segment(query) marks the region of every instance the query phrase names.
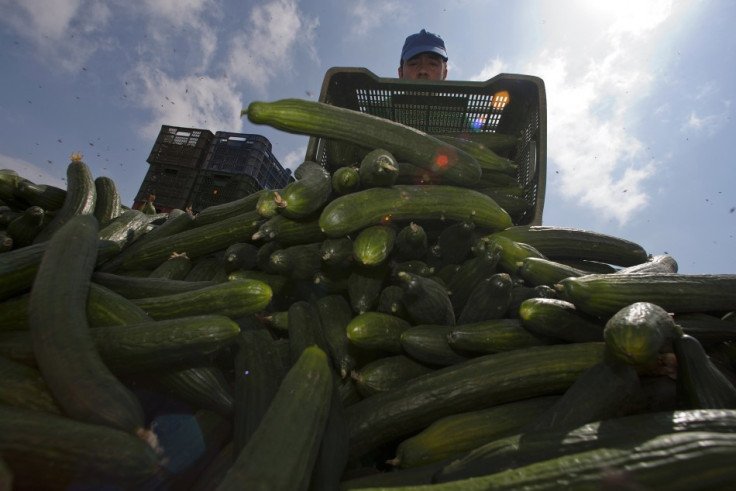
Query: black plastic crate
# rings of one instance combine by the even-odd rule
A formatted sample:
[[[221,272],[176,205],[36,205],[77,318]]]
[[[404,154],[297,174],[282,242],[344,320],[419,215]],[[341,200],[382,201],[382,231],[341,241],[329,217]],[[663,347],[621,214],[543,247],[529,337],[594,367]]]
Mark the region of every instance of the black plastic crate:
[[[135,199],[136,203],[147,201],[149,195],[154,195],[156,208],[175,209],[184,209],[188,206],[187,199],[195,183],[198,171],[197,169],[182,166],[152,163],[140,187]]]
[[[270,141],[261,135],[225,132],[218,131],[210,148],[202,169],[209,171],[248,175],[255,179],[262,188],[273,189],[283,187],[288,183],[292,173],[283,167],[272,153],[272,146]]]
[[[546,93],[542,79],[529,75],[500,74],[485,82],[404,80],[393,78],[380,78],[367,69],[358,67],[335,67],[328,70],[324,78],[319,100],[328,104],[377,115],[415,128],[430,134],[460,134],[468,132],[509,134],[520,137],[516,148],[508,155],[518,166],[516,179],[524,188],[524,197],[533,205],[529,210],[513,218],[516,225],[541,225],[546,179]],[[304,159],[318,162],[326,166],[332,146],[324,139],[311,136]]]
[[[208,151],[214,139],[214,135],[210,130],[163,125],[147,160],[151,164],[164,164],[175,165],[197,169],[201,167],[205,160]]]
[[[262,189],[258,182],[251,176],[244,174],[236,174],[205,170],[201,170],[197,175],[196,180],[187,200],[195,213],[201,211],[207,207],[229,202],[244,197]]]

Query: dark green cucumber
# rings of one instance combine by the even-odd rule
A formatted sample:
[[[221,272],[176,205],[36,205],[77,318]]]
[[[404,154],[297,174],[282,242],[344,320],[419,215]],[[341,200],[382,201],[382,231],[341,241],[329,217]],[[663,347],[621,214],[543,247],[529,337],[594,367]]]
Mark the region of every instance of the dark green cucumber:
[[[506,273],[496,273],[486,278],[475,285],[459,314],[457,321],[458,324],[464,324],[505,317],[511,302],[511,294],[513,287],[513,282],[510,276]]]
[[[256,211],[251,211],[215,222],[185,230],[166,237],[161,237],[147,242],[138,249],[134,255],[129,256],[119,265],[120,269],[126,270],[152,268],[164,261],[174,252],[181,253],[185,252],[192,259],[223,250],[232,243],[249,241],[258,228],[262,219]]]
[[[252,236],[252,240],[264,240],[271,241],[276,240],[286,246],[322,241],[325,237],[320,228],[318,222],[318,215],[311,215],[295,219],[289,218],[282,214],[276,214],[260,225],[258,231]]]
[[[389,225],[375,225],[366,227],[359,232],[353,241],[353,256],[356,261],[366,266],[374,266],[385,262],[392,253],[396,238],[396,232],[395,228]]]
[[[355,314],[359,314],[373,310],[376,306],[382,290],[390,276],[390,269],[385,263],[374,267],[366,267],[359,265],[352,266],[348,283],[348,299]]]
[[[729,410],[678,410],[649,412],[593,422],[572,429],[566,428],[520,433],[491,441],[449,464],[435,476],[436,482],[446,482],[484,475],[548,459],[595,449],[616,448],[628,449],[652,438],[668,434],[710,432],[733,433],[733,426],[736,422],[736,412]]]
[[[677,371],[678,395],[685,407],[692,409],[736,409],[736,389],[730,381],[710,359],[700,342],[694,337],[685,334],[674,339],[674,349],[677,360]]]
[[[63,207],[67,192],[66,190],[52,185],[34,183],[26,179],[22,179],[17,183],[14,194],[32,206],[38,206],[46,210],[57,210]]]
[[[274,295],[280,295],[287,291],[289,284],[289,279],[283,275],[267,273],[259,270],[237,270],[227,275],[227,281],[250,280],[256,280],[268,284]]]
[[[450,298],[455,311],[461,312],[476,285],[497,272],[497,268],[500,258],[499,252],[492,250],[485,249],[479,251],[474,255],[462,262],[459,267],[451,276],[447,282],[447,286],[450,292]]]
[[[519,135],[513,135],[494,132],[467,132],[456,134],[438,135],[438,138],[443,139],[448,138],[455,139],[459,138],[480,144],[495,152],[506,152],[513,149],[521,140]]]
[[[278,207],[277,198],[280,199],[280,193],[281,189],[272,189],[263,194],[260,195],[256,204],[256,210],[263,218],[272,218],[278,214]]]
[[[139,210],[129,209],[123,211],[119,216],[109,222],[100,231],[100,239],[113,241],[123,248],[133,243],[135,239],[145,234],[150,226],[152,218],[156,215],[148,215]]]
[[[360,174],[357,168],[352,166],[344,166],[336,169],[332,174],[331,182],[333,192],[338,195],[342,195],[351,193],[357,191],[361,188]]]
[[[581,277],[564,279],[559,284],[559,289],[564,297],[579,309],[594,315],[605,316],[612,315],[622,308],[634,302],[648,302],[656,304],[672,313],[699,312],[722,312],[733,310],[736,305],[736,274],[690,274],[668,273],[631,273],[622,274],[585,275]]]
[[[314,213],[322,207],[330,197],[332,190],[331,176],[327,170],[315,162],[305,161],[299,166],[295,172],[300,177],[283,188],[276,198],[278,212],[289,218],[300,218],[308,216]]]
[[[428,240],[426,231],[422,226],[414,222],[411,222],[400,229],[397,235],[395,248],[398,258],[405,260],[420,259],[424,256],[428,248]]]
[[[334,367],[342,379],[348,376],[354,369],[356,365],[356,360],[349,340],[347,336],[347,327],[354,316],[349,303],[343,294],[331,294],[317,299],[315,303],[319,316],[324,338],[327,344]]]
[[[483,171],[490,171],[501,172],[513,175],[516,171],[517,165],[509,159],[498,154],[483,144],[476,141],[455,136],[445,135],[438,138],[466,152],[475,158]]]
[[[22,215],[10,222],[7,227],[6,232],[13,242],[13,248],[18,248],[25,247],[32,244],[35,238],[46,225],[48,218],[43,208],[36,206],[32,206],[25,209]]]
[[[402,302],[414,324],[424,324],[455,325],[455,314],[448,289],[433,279],[402,271],[397,274],[399,284],[405,293]]]
[[[191,260],[185,253],[181,254],[174,253],[165,261],[152,270],[148,276],[150,278],[161,278],[169,280],[177,280],[184,281],[185,278],[192,266]]]
[[[474,237],[475,225],[473,221],[469,220],[464,220],[449,225],[442,230],[438,238],[439,253],[442,260],[442,264],[459,263],[463,261],[470,255]]]
[[[499,269],[513,276],[518,276],[519,271],[524,259],[531,257],[544,258],[546,257],[532,245],[514,240],[502,235],[492,234],[482,238],[477,246],[498,252],[499,258]]]
[[[488,354],[527,348],[535,346],[554,344],[554,341],[547,337],[536,335],[525,329],[518,319],[508,318],[499,318],[477,322],[457,325],[447,333],[447,343],[455,349],[472,353],[483,353]]]
[[[618,480],[625,476],[626,482],[649,489],[661,487],[663,481],[677,475],[677,479],[671,482],[666,488],[686,491],[694,489],[729,489],[736,478],[736,470],[732,464],[736,451],[736,438],[733,434],[713,432],[683,432],[661,434],[633,444],[598,448],[552,458],[540,455],[538,460],[530,464],[476,477],[434,485],[436,491],[493,489],[502,490],[532,489],[537,490],[580,489],[605,489],[613,479]],[[621,473],[600,472],[602,467],[616,470]]]
[[[631,266],[646,262],[649,257],[643,247],[633,242],[620,238],[587,230],[572,228],[540,226],[518,226],[496,233],[512,240],[528,244],[540,251],[546,257],[553,260],[564,258],[583,259],[622,266]]]
[[[574,428],[591,422],[600,421],[624,415],[627,407],[641,391],[639,376],[635,368],[630,365],[613,360],[605,360],[586,369],[554,404],[523,427],[520,432],[550,429]]]
[[[532,286],[545,285],[552,286],[564,279],[570,277],[578,277],[587,274],[587,272],[558,262],[543,258],[537,257],[525,257],[519,264],[518,274],[523,278],[526,283]]]
[[[253,269],[256,265],[256,256],[258,251],[258,247],[252,243],[244,242],[238,242],[232,244],[225,249],[223,261],[225,272],[230,273],[237,270],[248,270]]]
[[[185,281],[190,282],[213,281],[219,281],[227,275],[225,271],[223,258],[218,254],[213,254],[211,255],[201,257],[194,261],[192,267],[185,278]]]
[[[269,257],[269,270],[289,278],[304,280],[312,280],[315,273],[322,267],[322,261],[320,253],[321,245],[321,241],[288,246],[285,245],[271,253]]]
[[[116,218],[123,212],[120,194],[115,181],[109,177],[105,176],[99,176],[94,181],[96,192],[96,199],[95,203],[94,214],[100,224],[100,228],[104,228],[108,224]]]
[[[353,259],[353,247],[352,240],[347,237],[343,237],[339,238],[328,238],[323,241],[319,251],[324,264],[329,267],[348,267]]]
[[[391,284],[386,286],[381,290],[376,308],[376,311],[393,315],[404,319],[409,320],[408,312],[403,304],[403,290],[400,286]]]
[[[621,309],[607,321],[603,333],[608,352],[621,362],[632,365],[645,367],[654,365],[660,352],[670,346],[674,338],[679,336],[679,330],[676,326],[672,317],[658,305],[646,302],[636,302]]]
[[[116,274],[97,271],[92,274],[92,281],[95,283],[110,289],[128,299],[143,299],[151,297],[176,294],[200,289],[205,287],[214,286],[216,283],[212,281],[188,281],[159,278],[127,276]]]
[[[29,301],[30,329],[36,361],[46,382],[65,413],[78,420],[105,425],[131,432],[143,432],[144,420],[143,410],[136,396],[113,375],[100,356],[89,330],[86,314],[86,307],[92,275],[95,265],[99,239],[97,221],[92,214],[78,214],[69,217],[50,239],[34,281]]]
[[[351,373],[351,377],[355,380],[358,391],[364,398],[377,393],[394,389],[400,387],[407,381],[416,377],[432,372],[435,368],[404,354],[399,354],[378,358],[365,364]]]
[[[389,354],[399,354],[403,352],[401,341],[401,334],[411,326],[408,321],[392,315],[378,312],[367,311],[356,316],[348,323],[346,328],[347,336],[351,343],[357,348],[364,350],[377,350]]]
[[[35,411],[41,411],[54,414],[61,414],[61,410],[48,388],[38,368],[28,366],[17,362],[4,356],[0,356],[0,400],[0,404]]]
[[[376,225],[390,222],[413,221],[433,219],[442,219],[450,221],[472,220],[478,228],[503,229],[511,225],[511,218],[496,202],[489,197],[470,189],[447,185],[395,185],[390,187],[381,187],[365,189],[361,191],[338,197],[327,204],[320,215],[319,223],[323,231],[330,237],[340,237],[360,230],[370,225]]]
[[[490,441],[513,434],[522,427],[532,421],[547,410],[558,400],[560,396],[539,396],[520,401],[497,405],[490,408],[451,415],[439,419],[417,434],[404,440],[397,446],[396,455],[390,464],[403,468],[412,468],[451,458],[472,450]]]
[[[400,338],[401,345],[405,353],[414,359],[425,364],[433,366],[446,366],[456,364],[467,360],[475,356],[454,348],[448,344],[448,335],[454,327],[450,325],[414,325],[402,332]]]
[[[110,289],[95,282],[93,273],[93,281],[90,285],[89,294],[87,302],[87,316],[90,327],[97,327],[138,324],[152,321],[153,320],[139,307],[130,300]]]
[[[289,348],[290,359],[292,364],[296,362],[304,350],[311,346],[317,346],[324,351],[327,356],[331,367],[333,364],[330,355],[326,340],[323,334],[319,313],[315,305],[311,302],[304,300],[297,300],[290,305],[288,311],[288,326]]]
[[[238,350],[235,356],[235,380],[234,393],[236,410],[234,416],[234,432],[233,439],[236,452],[240,451],[249,440],[258,427],[272,400],[278,390],[286,370],[281,361],[276,343],[266,329],[242,331],[238,339]]]
[[[719,343],[736,341],[736,324],[713,315],[694,313],[690,314],[681,314],[674,317],[676,324],[680,326],[683,332],[694,337],[707,349]]]
[[[397,389],[377,394],[352,405],[347,408],[352,459],[356,458],[385,443],[411,434],[427,426],[434,421],[447,415],[489,407],[500,404],[563,391],[573,383],[585,369],[604,359],[604,343],[576,343],[572,344],[536,347],[483,356],[437,370],[431,373],[411,380]]]
[[[241,489],[266,490],[280,489],[307,490],[327,422],[333,387],[333,377],[325,353],[317,347],[308,347],[285,376],[260,424],[243,448],[233,465],[216,489],[220,491]]]
[[[148,226],[143,229],[143,234],[138,236],[135,242],[128,244],[121,252],[104,263],[99,269],[99,271],[108,272],[114,272],[119,269],[121,264],[129,258],[136,256],[139,250],[144,247],[147,243],[159,238],[167,237],[183,231],[193,226],[194,221],[194,216],[181,210],[173,210],[169,214],[167,219],[164,223],[149,230]]]
[[[205,409],[217,412],[224,417],[232,418],[234,410],[234,396],[233,389],[222,370],[217,366],[210,364],[204,364],[196,366],[179,367],[154,373],[152,377],[154,382],[164,394],[170,395],[199,409]]]
[[[228,202],[211,206],[199,211],[193,224],[194,227],[199,227],[223,221],[227,219],[242,215],[256,210],[256,205],[261,196],[272,190],[262,189],[241,198]]]
[[[616,272],[620,274],[635,273],[678,273],[678,262],[671,256],[667,254],[662,254],[649,257],[645,262],[617,270]]]
[[[264,309],[272,299],[272,290],[267,284],[261,281],[248,279],[221,283],[206,287],[180,293],[155,297],[133,299],[133,303],[137,305],[153,318],[158,320],[209,314],[219,314],[235,318],[255,313]]]
[[[96,200],[96,191],[93,178],[89,168],[83,161],[72,159],[67,168],[66,174],[67,180],[67,191],[63,205],[55,214],[53,218],[34,239],[34,243],[40,243],[49,240],[56,231],[74,216],[81,215],[93,214]]]
[[[105,487],[110,486],[118,488],[138,488],[147,480],[155,476],[160,468],[160,461],[149,445],[128,433],[100,425],[80,422],[69,418],[42,412],[9,407],[2,405],[0,409],[0,452],[13,473],[14,487],[30,489],[60,489]]]
[[[360,184],[363,189],[367,188],[385,186],[390,186],[396,183],[399,173],[398,163],[391,153],[382,149],[378,148],[369,152],[361,161],[359,168]]]
[[[444,179],[463,185],[473,184],[480,178],[481,169],[476,159],[466,152],[416,129],[372,115],[319,102],[295,99],[285,99],[272,102],[252,102],[240,115],[246,115],[252,123],[268,125],[289,132],[346,141],[372,149],[382,148],[390,152],[399,160],[405,160],[434,172],[440,173]]]
[[[575,305],[564,300],[551,298],[530,298],[522,302],[519,308],[519,317],[524,328],[536,335],[571,342],[580,342],[603,341],[603,330],[605,326],[598,318],[583,313],[576,309]]]

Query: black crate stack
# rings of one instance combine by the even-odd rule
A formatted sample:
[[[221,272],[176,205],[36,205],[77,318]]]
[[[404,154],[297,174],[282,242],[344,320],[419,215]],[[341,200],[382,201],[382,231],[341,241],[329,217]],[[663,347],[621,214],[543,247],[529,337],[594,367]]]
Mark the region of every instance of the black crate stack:
[[[270,141],[263,136],[224,132],[213,133],[208,130],[163,125],[147,161],[150,167],[135,198],[134,207],[138,208],[149,199],[153,199],[157,211],[162,212],[190,207],[196,212],[213,205],[229,202],[262,189],[279,189],[294,179],[288,169],[284,169],[272,153]]]

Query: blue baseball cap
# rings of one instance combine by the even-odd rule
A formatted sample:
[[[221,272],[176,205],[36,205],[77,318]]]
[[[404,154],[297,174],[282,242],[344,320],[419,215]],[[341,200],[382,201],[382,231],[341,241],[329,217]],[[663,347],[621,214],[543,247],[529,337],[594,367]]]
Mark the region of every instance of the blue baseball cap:
[[[446,62],[448,58],[444,42],[438,35],[428,32],[423,28],[419,33],[411,35],[406,38],[402,51],[401,56],[401,62],[408,60],[421,53],[430,52],[439,54]]]

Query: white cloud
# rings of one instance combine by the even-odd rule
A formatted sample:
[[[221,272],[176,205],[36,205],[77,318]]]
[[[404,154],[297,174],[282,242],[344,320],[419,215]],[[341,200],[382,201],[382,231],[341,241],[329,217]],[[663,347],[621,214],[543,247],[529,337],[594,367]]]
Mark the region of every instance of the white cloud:
[[[2,154],[0,154],[0,169],[10,169],[16,171],[22,177],[38,184],[52,185],[66,190],[66,180],[54,176],[49,170],[22,159]],[[66,167],[62,170],[65,174]]]
[[[351,26],[350,32],[357,37],[361,37],[373,30],[379,26],[384,26],[387,20],[397,17],[403,17],[409,15],[409,7],[393,0],[359,0],[346,3],[349,17],[346,22]]]
[[[650,196],[646,184],[658,170],[659,162],[650,159],[643,150],[644,146],[636,134],[637,119],[646,99],[658,82],[651,68],[650,58],[657,47],[658,34],[665,23],[680,14],[670,1],[650,2],[627,1],[615,2],[589,2],[581,0],[576,12],[580,17],[561,23],[569,27],[549,43],[560,47],[553,53],[545,49],[537,53],[524,73],[539,75],[544,80],[546,89],[548,125],[547,131],[548,167],[554,169],[561,185],[547,193],[557,193],[564,199],[580,203],[603,219],[615,219],[621,226],[650,202]],[[551,11],[550,15],[570,15],[570,10],[563,13]],[[501,65],[500,61],[492,60],[490,67]]]
[[[725,108],[722,112],[701,116],[694,110],[691,111],[686,121],[682,124],[681,129],[683,132],[692,131],[710,136],[714,135],[727,124],[729,120],[728,103],[726,103]]]
[[[188,76],[176,78],[148,65],[140,65],[135,72],[139,86],[134,89],[139,95],[138,102],[154,113],[148,124],[139,129],[142,136],[157,134],[162,124],[186,127],[211,128],[215,131],[221,130],[238,132],[242,126],[240,115],[242,104],[240,96],[234,89],[231,82],[225,78],[214,78],[206,76]]]
[[[293,57],[298,53],[303,53],[316,60],[317,56],[314,44],[314,35],[319,22],[316,18],[311,18],[299,10],[297,0],[273,0],[268,3],[254,7],[247,22],[243,24],[248,26],[243,32],[232,36],[228,50],[227,73],[237,81],[242,81],[262,92],[267,88],[270,81],[279,76],[283,76],[291,71]]]
[[[304,158],[306,153],[306,145],[304,148],[293,150],[287,154],[282,158],[279,161],[284,168],[287,168],[293,171],[300,165],[304,162]]]
[[[478,74],[471,76],[469,80],[476,81],[485,81],[490,79],[495,76],[508,70],[508,65],[505,61],[498,57],[497,57],[485,64]]]

